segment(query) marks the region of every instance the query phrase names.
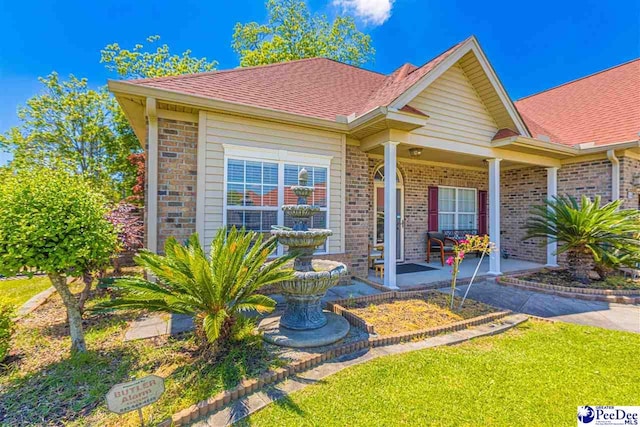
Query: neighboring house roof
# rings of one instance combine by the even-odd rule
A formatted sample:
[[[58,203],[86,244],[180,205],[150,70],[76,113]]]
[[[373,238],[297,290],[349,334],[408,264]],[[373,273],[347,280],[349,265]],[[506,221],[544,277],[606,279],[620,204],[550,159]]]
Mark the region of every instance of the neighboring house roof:
[[[385,75],[324,58],[312,58],[262,66],[240,68],[229,70],[159,78],[134,80],[127,82],[132,84],[238,103],[324,119],[335,120],[337,116],[359,116],[377,107],[388,105],[430,71],[464,42],[461,42],[422,66],[418,67],[407,63],[389,75]],[[405,106],[402,111],[426,116],[426,114],[411,107]]]
[[[574,145],[582,143],[593,143],[600,145],[639,140],[640,127],[640,58],[632,61],[524,98],[514,103],[534,139],[544,135],[554,142],[566,145]]]

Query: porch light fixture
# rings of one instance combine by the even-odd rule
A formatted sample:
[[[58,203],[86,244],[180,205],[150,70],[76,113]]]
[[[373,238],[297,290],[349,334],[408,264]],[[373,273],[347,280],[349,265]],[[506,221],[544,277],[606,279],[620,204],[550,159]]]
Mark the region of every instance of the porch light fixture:
[[[418,147],[413,147],[409,149],[409,155],[412,157],[420,157],[422,153],[422,148]]]

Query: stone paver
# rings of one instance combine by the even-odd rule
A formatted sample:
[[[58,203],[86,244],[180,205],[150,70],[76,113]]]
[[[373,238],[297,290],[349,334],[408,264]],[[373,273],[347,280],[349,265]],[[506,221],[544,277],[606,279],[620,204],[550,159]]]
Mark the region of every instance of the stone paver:
[[[298,391],[346,368],[366,362],[386,355],[399,354],[445,345],[452,345],[461,343],[474,338],[501,333],[527,320],[527,316],[520,314],[514,314],[502,319],[498,322],[426,339],[421,341],[404,343],[389,346],[366,349],[354,354],[349,354],[323,364],[311,370],[299,374],[283,382],[246,396],[230,406],[220,411],[192,424],[193,427],[220,427],[230,425],[261,409],[273,401],[280,400],[292,393]]]
[[[17,311],[16,316],[16,320],[20,319],[31,313],[45,302],[56,292],[55,288],[53,286],[37,294],[32,297],[21,306]]]
[[[546,318],[584,325],[596,326],[611,329],[640,333],[640,306],[584,300],[562,297],[499,285],[493,280],[485,280],[472,285],[468,298],[483,302],[501,308]],[[467,288],[467,284],[456,288],[456,294],[462,296]],[[450,288],[440,288],[441,292],[450,292]]]
[[[128,341],[141,339],[145,339],[169,334],[174,335],[193,329],[193,321],[190,316],[173,314],[174,315],[161,314],[153,313],[142,317],[130,323],[129,329],[125,333],[124,341]]]

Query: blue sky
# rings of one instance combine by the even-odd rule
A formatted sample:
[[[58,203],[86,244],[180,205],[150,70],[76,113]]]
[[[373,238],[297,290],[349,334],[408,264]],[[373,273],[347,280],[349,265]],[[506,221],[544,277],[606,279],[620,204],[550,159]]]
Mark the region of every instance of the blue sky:
[[[309,0],[310,10],[333,16],[337,13],[347,13],[354,16],[360,28],[371,35],[377,52],[375,58],[366,68],[386,73],[407,61],[419,65],[471,34],[475,34],[512,98],[516,99],[630,60],[640,56],[640,3],[636,0],[584,1],[542,0],[535,2],[496,1],[406,0]],[[37,78],[55,70],[64,76],[70,73],[87,78],[93,86],[103,85],[110,76],[99,61],[99,49],[115,41],[126,47],[145,40],[147,36],[157,34],[177,53],[190,48],[194,55],[218,60],[220,69],[237,67],[238,59],[230,47],[233,27],[236,22],[265,21],[266,12],[262,0],[166,1],[162,0],[76,1],[34,1],[0,1],[0,17],[3,29],[0,49],[0,134],[17,123],[16,108],[40,90]]]

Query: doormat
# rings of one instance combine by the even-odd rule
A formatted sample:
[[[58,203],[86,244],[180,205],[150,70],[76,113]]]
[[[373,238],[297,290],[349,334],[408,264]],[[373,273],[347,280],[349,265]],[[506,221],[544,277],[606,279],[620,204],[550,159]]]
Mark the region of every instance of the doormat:
[[[422,272],[434,270],[438,270],[437,268],[421,265],[413,263],[409,263],[405,264],[400,264],[396,265],[396,274],[405,274],[409,273]]]

